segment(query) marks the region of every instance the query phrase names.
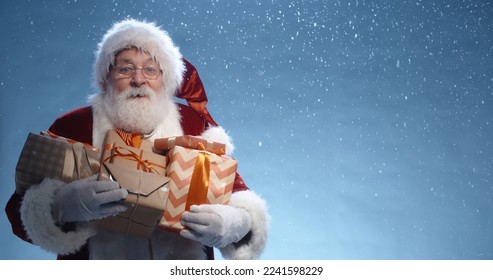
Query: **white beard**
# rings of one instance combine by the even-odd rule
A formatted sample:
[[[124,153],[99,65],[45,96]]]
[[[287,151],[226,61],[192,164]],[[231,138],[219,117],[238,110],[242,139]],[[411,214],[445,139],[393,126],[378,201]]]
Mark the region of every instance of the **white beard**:
[[[116,128],[120,128],[128,132],[151,133],[159,124],[163,122],[165,115],[162,108],[166,108],[167,101],[164,96],[163,92],[157,93],[145,87],[133,88],[132,87],[120,92],[110,86],[108,93],[103,96],[103,104],[109,118],[113,123]]]
[[[138,90],[133,89],[120,92],[116,92],[111,88],[106,92],[93,95],[88,98],[91,103],[93,108],[93,145],[101,150],[108,130],[117,128],[125,130],[129,132],[140,132],[146,134],[152,132],[148,139],[153,140],[161,138],[184,135],[180,122],[181,118],[178,107],[170,96],[154,93],[150,90]],[[136,98],[138,95],[147,97]],[[128,99],[129,96],[135,97]]]

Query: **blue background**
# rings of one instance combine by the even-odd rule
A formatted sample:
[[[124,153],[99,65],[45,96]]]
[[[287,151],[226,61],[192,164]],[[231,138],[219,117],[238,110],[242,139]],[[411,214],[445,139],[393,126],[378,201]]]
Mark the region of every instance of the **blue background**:
[[[59,114],[86,104],[86,97],[95,91],[91,86],[91,72],[96,46],[104,33],[113,23],[127,17],[156,21],[168,31],[183,53],[198,69],[209,96],[209,108],[215,118],[234,138],[241,173],[250,187],[267,200],[272,218],[270,236],[262,259],[493,259],[493,4],[489,1],[423,1],[222,1],[45,1],[5,0],[0,3],[0,101],[1,148],[0,173],[0,204],[3,208],[14,189],[14,171],[18,156],[28,133],[45,130]],[[15,238],[5,215],[0,215],[0,259],[52,259],[56,256]]]

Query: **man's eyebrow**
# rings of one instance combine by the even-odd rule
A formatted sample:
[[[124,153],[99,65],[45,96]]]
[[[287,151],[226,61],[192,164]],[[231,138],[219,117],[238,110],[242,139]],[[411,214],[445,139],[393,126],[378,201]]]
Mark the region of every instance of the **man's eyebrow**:
[[[132,58],[121,58],[120,64],[121,63],[136,64],[134,63]],[[150,58],[149,58],[143,62],[148,63],[150,61],[154,62],[154,59]],[[117,61],[119,60],[118,58]]]

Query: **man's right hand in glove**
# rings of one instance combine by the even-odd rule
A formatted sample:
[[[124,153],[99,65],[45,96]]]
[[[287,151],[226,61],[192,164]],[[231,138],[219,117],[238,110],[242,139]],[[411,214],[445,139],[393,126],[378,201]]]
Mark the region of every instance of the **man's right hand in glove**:
[[[127,190],[120,188],[118,183],[114,181],[97,181],[97,175],[87,178],[71,182],[61,187],[55,194],[54,202],[52,206],[52,215],[55,220],[62,224],[69,222],[75,222],[97,220],[107,217],[116,215],[128,208],[120,201],[126,198],[128,194]]]

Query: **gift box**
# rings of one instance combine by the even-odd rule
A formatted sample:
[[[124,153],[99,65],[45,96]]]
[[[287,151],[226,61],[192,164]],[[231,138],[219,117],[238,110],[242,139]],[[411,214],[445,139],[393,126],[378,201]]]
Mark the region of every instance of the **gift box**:
[[[173,137],[157,139],[154,142],[154,149],[161,151],[167,151],[171,149],[176,146],[179,146],[188,148],[204,150],[221,155],[225,153],[226,146],[225,144],[211,141],[196,136],[184,135],[186,136]]]
[[[117,164],[120,166],[136,171],[142,171],[148,174],[157,174],[164,178],[166,170],[166,157],[162,155],[153,152],[153,142],[144,139],[138,134],[132,134],[124,132],[121,130],[109,130],[105,139],[102,158],[101,157],[102,166],[106,166],[110,164]],[[106,180],[110,179],[110,174],[107,169],[102,168],[100,174],[100,178]]]
[[[165,177],[166,157],[152,152],[153,143],[149,141],[140,139],[136,144],[135,139],[128,141],[131,137],[125,134],[120,131],[110,130],[106,137],[101,163],[101,169],[98,180],[110,180],[117,181],[121,187],[127,189],[128,195],[124,202],[128,208],[126,211],[116,216],[106,218],[96,222],[99,227],[109,230],[147,238],[149,238],[161,217],[167,200],[168,192],[167,185],[171,178]]]
[[[41,132],[41,134],[29,133],[22,150],[16,166],[15,179],[17,193],[22,194],[31,186],[40,183],[46,178],[55,178],[68,182],[89,177],[98,173],[100,165],[100,154],[96,148],[84,143],[79,142],[66,138],[55,135],[49,132]]]
[[[208,204],[227,204],[230,198],[236,174],[237,166],[237,161],[220,153],[219,155],[202,149],[195,149],[183,147],[175,145],[167,154],[168,160],[168,165],[166,169],[167,176],[170,177],[168,199],[165,210],[159,222],[160,228],[172,231],[180,231],[183,227],[180,222],[183,212],[189,210],[191,205]],[[155,148],[163,148],[160,144],[168,141],[163,139],[162,141],[155,140]],[[175,138],[180,141],[180,136]]]

